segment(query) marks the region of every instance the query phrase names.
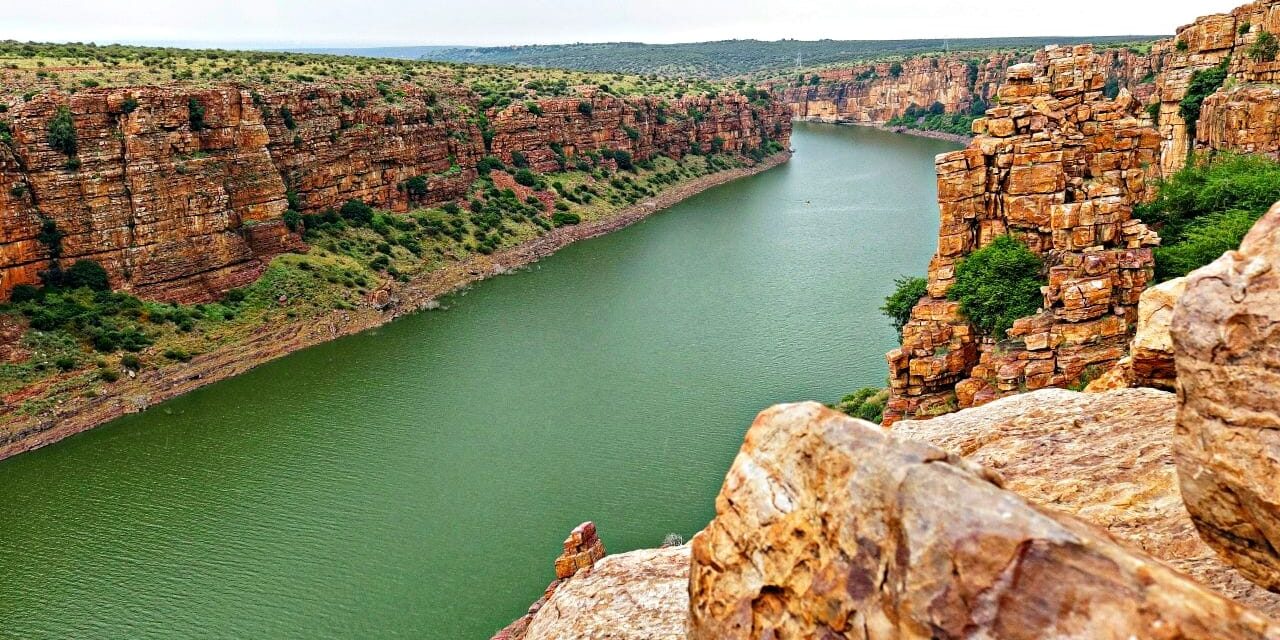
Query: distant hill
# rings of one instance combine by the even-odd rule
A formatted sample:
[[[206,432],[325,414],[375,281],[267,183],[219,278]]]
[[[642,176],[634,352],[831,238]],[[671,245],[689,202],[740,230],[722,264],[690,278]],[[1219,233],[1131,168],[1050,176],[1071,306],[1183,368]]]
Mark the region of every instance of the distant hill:
[[[1164,36],[1072,36],[930,40],[794,41],[735,40],[684,44],[657,45],[640,43],[616,43],[490,47],[403,47],[372,49],[325,49],[310,52],[423,59],[448,62],[575,69],[588,71],[710,78],[718,78],[794,69],[798,59],[804,68],[950,50],[1034,49],[1048,45],[1085,43],[1108,44],[1147,42]]]

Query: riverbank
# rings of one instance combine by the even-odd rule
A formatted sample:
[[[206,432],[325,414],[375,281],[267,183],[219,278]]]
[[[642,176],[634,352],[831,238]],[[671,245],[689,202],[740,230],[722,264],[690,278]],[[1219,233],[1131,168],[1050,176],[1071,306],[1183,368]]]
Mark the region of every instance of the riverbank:
[[[845,120],[815,117],[796,118],[797,121],[848,126],[855,126],[876,129],[889,132],[967,145],[973,141],[974,137],[955,134],[939,131],[922,130],[899,126],[891,126],[882,123],[856,122]]]
[[[784,151],[753,166],[727,170],[672,186],[655,197],[623,209],[607,218],[555,229],[526,243],[489,255],[477,254],[405,283],[392,282],[375,296],[382,304],[353,310],[336,310],[323,317],[261,327],[250,338],[195,357],[191,361],[140,372],[136,377],[115,382],[107,393],[93,397],[75,396],[42,416],[22,416],[12,409],[0,419],[14,420],[5,426],[4,443],[0,445],[0,460],[57,442],[125,415],[136,413],[204,386],[238,375],[261,365],[307,347],[383,325],[405,315],[430,307],[437,298],[477,281],[503,274],[546,257],[566,246],[621,229],[706,190],[781,165],[789,160],[791,153]]]

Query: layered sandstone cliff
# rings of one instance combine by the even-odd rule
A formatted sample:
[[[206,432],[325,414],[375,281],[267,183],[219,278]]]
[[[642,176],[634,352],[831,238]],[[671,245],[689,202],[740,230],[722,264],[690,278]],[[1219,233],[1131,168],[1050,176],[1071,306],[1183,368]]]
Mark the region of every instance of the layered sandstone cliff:
[[[926,416],[980,404],[1017,392],[1077,383],[1090,371],[1109,367],[1125,355],[1140,296],[1152,277],[1153,251],[1158,237],[1132,216],[1133,205],[1145,198],[1154,185],[1160,136],[1140,119],[1141,105],[1125,90],[1113,101],[1103,96],[1110,64],[1088,46],[1048,49],[1037,54],[1036,62],[1011,66],[997,106],[974,124],[976,139],[966,150],[940,156],[937,161],[941,223],[939,246],[928,270],[928,294],[916,307],[903,332],[902,347],[888,354],[892,395],[885,414],[886,425],[910,416]],[[959,303],[947,299],[959,260],[1006,234],[1014,236],[1045,260],[1048,275],[1040,314],[1016,322],[1004,342],[981,334],[961,313]]]
[[[1280,76],[1280,62],[1254,59],[1249,48],[1263,33],[1280,34],[1280,1],[1263,0],[1242,6],[1227,14],[1209,15],[1179,29],[1175,38],[1157,44],[1152,55],[1157,74],[1159,108],[1158,124],[1163,140],[1160,167],[1167,174],[1184,166],[1192,151],[1223,150],[1276,155],[1280,150],[1280,137],[1276,128],[1280,96],[1272,86]],[[1198,123],[1186,123],[1180,106],[1196,73],[1224,64],[1228,64],[1228,78],[1222,89],[1205,99]]]
[[[925,108],[941,103],[946,113],[968,113],[977,105],[986,105],[994,101],[1011,65],[1033,61],[1034,55],[987,51],[913,57],[898,61],[884,61],[844,68],[823,70],[786,83],[775,83],[769,88],[789,107],[796,118],[824,122],[882,124],[902,115],[912,106]],[[1155,92],[1153,58],[1128,49],[1109,49],[1099,53],[1106,78],[1128,89],[1141,101],[1145,101]],[[820,78],[817,85],[811,83],[813,74]]]
[[[492,152],[510,163],[513,153],[523,153],[539,171],[559,170],[560,160],[601,149],[629,151],[637,161],[660,154],[676,157],[720,144],[727,153],[755,149],[770,141],[789,144],[790,115],[780,103],[754,103],[737,94],[666,101],[654,98],[624,98],[584,91],[581,97],[537,100],[539,116],[522,103],[487,115],[489,130],[483,130],[475,96],[463,91],[443,95],[412,84],[318,84],[274,92],[241,86],[92,89],[69,95],[53,92],[37,94],[28,101],[10,99],[2,119],[11,131],[11,142],[0,144],[0,297],[18,284],[38,282],[56,250],[64,262],[90,257],[106,266],[115,287],[151,298],[189,302],[208,300],[255,279],[271,256],[303,247],[280,219],[291,202],[304,213],[335,207],[354,197],[388,209],[437,204],[461,198],[476,178],[479,159]],[[50,145],[49,125],[61,109],[69,110],[79,148],[71,155]],[[400,188],[405,180],[420,176],[429,184],[425,198]],[[51,223],[63,236],[57,248],[41,240],[41,229]]]

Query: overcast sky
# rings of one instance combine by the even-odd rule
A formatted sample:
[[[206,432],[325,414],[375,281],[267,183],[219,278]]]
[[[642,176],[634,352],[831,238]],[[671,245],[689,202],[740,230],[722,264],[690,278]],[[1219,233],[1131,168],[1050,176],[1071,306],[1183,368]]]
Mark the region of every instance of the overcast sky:
[[[3,0],[0,39],[232,46],[485,45],[621,41],[664,43],[742,38],[775,39],[887,39],[1020,36],[1165,34],[1201,15],[1230,10],[1245,0],[1079,0],[1047,2],[1043,0],[339,0],[219,0],[199,2],[164,0]]]

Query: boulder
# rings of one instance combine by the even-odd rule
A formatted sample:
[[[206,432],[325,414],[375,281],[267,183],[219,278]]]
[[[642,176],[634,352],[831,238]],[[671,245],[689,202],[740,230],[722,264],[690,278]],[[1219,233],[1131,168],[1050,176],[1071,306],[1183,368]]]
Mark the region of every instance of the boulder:
[[[1175,449],[1185,503],[1203,538],[1250,579],[1269,589],[1280,590],[1280,435],[1280,208],[1277,204],[1248,234],[1238,250],[1189,275],[1185,292],[1174,311],[1172,331],[1178,378],[1182,390]]]
[[[1194,638],[1213,639],[1277,637],[1280,628],[1268,618],[1209,591],[1145,555],[1126,550],[1098,529],[1036,506],[1000,487],[998,475],[928,444],[898,438],[877,427],[810,403],[771,407],[756,419],[717,499],[715,520],[693,540],[690,592],[689,638],[693,640],[767,638]]]
[[[1148,554],[1222,594],[1274,617],[1280,614],[1280,597],[1247,581],[1198,537],[1180,496],[1172,446],[1177,410],[1175,394],[1142,387],[1092,395],[1052,388],[999,400],[988,405],[926,421],[899,422],[892,430],[895,436],[926,442],[999,472],[1005,487],[1036,504],[1062,511],[1106,530],[1113,537]]]
[[[1143,292],[1139,302],[1137,327],[1131,347],[1131,364],[1135,385],[1175,390],[1176,380],[1173,346],[1170,330],[1175,304],[1186,289],[1186,278],[1178,278],[1153,287]]]
[[[594,566],[561,585],[534,616],[523,636],[525,640],[681,640],[685,639],[688,602],[687,579],[690,553],[688,545],[676,547],[637,551],[605,557]]]

